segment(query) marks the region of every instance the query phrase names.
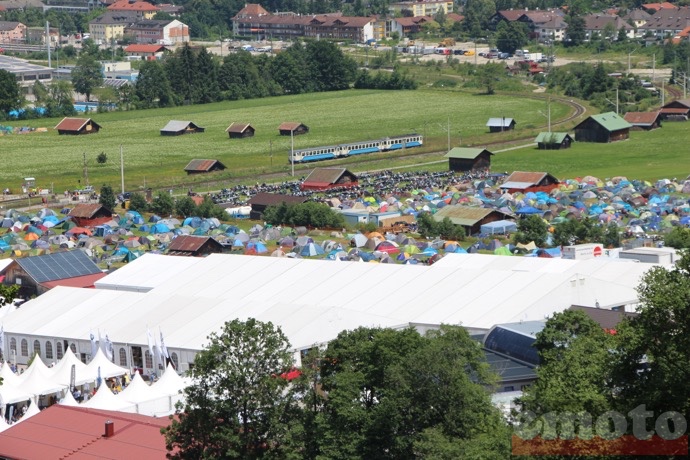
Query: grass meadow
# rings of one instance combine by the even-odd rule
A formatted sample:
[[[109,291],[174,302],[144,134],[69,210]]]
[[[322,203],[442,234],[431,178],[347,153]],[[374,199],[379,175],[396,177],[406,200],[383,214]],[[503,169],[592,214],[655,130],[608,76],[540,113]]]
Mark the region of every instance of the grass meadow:
[[[490,117],[510,117],[518,120],[518,128],[537,129],[546,123],[544,101],[518,97],[474,95],[458,91],[423,89],[415,91],[363,91],[353,90],[150,110],[89,114],[103,128],[98,134],[79,136],[60,136],[52,129],[60,119],[43,119],[4,123],[15,126],[48,127],[50,132],[0,136],[0,153],[4,167],[0,169],[0,187],[16,190],[24,177],[35,177],[40,188],[54,187],[56,193],[84,185],[84,157],[85,153],[89,183],[98,186],[107,182],[119,191],[120,177],[119,148],[123,145],[126,189],[137,190],[146,186],[180,188],[212,178],[217,184],[237,178],[272,172],[288,175],[290,171],[288,160],[291,138],[278,135],[277,126],[284,121],[298,121],[310,126],[310,134],[294,137],[295,149],[364,140],[414,132],[426,134],[426,151],[446,150],[449,121],[451,146],[474,144],[496,139],[510,139],[520,133],[509,133],[487,136],[486,120]],[[225,172],[189,177],[182,169],[193,158],[220,159],[228,168]],[[205,133],[175,137],[160,137],[159,130],[171,119],[192,121],[206,129]],[[251,123],[257,130],[254,138],[230,140],[224,130],[234,121]],[[552,102],[553,120],[567,116],[570,108]],[[391,166],[393,154],[381,154],[382,164]],[[104,151],[108,158],[107,164],[98,164],[95,157]],[[298,165],[298,174],[312,168]],[[321,165],[342,163],[335,161]]]

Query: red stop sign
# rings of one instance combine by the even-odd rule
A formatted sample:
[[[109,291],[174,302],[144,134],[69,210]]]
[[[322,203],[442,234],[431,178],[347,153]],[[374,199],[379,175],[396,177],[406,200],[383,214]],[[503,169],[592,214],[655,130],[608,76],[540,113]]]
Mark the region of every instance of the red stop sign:
[[[593,253],[594,257],[598,257],[602,256],[602,247],[600,246],[595,246],[593,250]]]

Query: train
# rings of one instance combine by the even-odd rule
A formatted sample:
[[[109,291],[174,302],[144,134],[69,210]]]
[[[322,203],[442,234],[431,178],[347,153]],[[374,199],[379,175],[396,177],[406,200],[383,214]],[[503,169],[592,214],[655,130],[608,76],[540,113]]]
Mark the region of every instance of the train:
[[[419,147],[423,145],[423,136],[419,134],[409,134],[373,140],[330,146],[325,146],[294,150],[294,158],[292,152],[288,153],[288,163],[301,163],[349,157],[364,154],[397,150],[401,150],[407,148]]]

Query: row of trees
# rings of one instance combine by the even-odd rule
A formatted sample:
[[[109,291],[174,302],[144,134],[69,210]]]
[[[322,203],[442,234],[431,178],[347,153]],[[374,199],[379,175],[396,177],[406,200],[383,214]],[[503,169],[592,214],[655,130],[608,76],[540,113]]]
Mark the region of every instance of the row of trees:
[[[584,219],[571,219],[553,226],[551,245],[556,246],[564,246],[589,243],[601,243],[606,247],[620,247],[620,228],[614,223],[603,225],[592,219],[586,218]],[[517,223],[517,231],[513,237],[514,243],[526,244],[533,241],[538,247],[543,247],[548,244],[550,227],[540,216],[532,215],[519,219]]]
[[[186,196],[181,198],[175,199],[168,193],[162,192],[158,192],[151,202],[149,203],[143,195],[135,192],[131,196],[129,202],[129,209],[140,213],[149,212],[162,216],[176,215],[182,217],[190,217],[194,216],[198,217],[207,218],[214,217],[220,219],[227,219],[227,214],[224,209],[214,203],[208,194],[198,206],[191,197]],[[111,210],[115,210],[117,203],[117,199],[110,185],[103,185],[100,190],[99,203]]]
[[[263,217],[266,222],[273,225],[311,226],[322,228],[343,228],[345,223],[342,214],[334,211],[328,206],[324,204],[315,202],[309,202],[289,205],[284,202],[276,206],[269,206],[264,212]]]
[[[316,348],[302,354],[301,376],[289,383],[286,378],[293,365],[288,339],[280,329],[271,324],[250,319],[244,323],[238,320],[226,323],[221,333],[209,336],[209,345],[197,355],[191,373],[196,383],[186,390],[187,402],[182,412],[163,433],[172,458],[213,458],[352,459],[475,458],[500,459],[509,457],[509,432],[498,411],[491,405],[488,389],[495,381],[479,345],[460,327],[444,326],[423,336],[412,329],[397,330],[365,328],[342,332],[323,351]]]
[[[136,85],[137,105],[141,107],[156,107],[182,104],[256,98],[286,94],[294,94],[347,89],[354,80],[356,65],[352,59],[344,55],[336,45],[325,41],[313,41],[304,46],[297,43],[273,58],[266,55],[254,56],[247,52],[242,51],[225,56],[221,65],[204,49],[196,52],[186,45],[164,60],[163,65],[156,61],[149,61],[142,65]]]

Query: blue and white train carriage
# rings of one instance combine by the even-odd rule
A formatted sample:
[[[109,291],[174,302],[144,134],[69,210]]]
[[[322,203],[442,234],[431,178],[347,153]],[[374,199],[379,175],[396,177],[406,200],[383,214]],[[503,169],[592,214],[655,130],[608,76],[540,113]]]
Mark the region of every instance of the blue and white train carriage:
[[[399,150],[406,148],[418,147],[423,145],[423,136],[419,134],[408,134],[399,136],[389,137],[377,140],[366,141],[347,144],[342,144],[334,146],[325,146],[294,150],[294,163],[298,163],[343,158],[363,154]],[[293,161],[289,152],[288,157],[289,162]]]

